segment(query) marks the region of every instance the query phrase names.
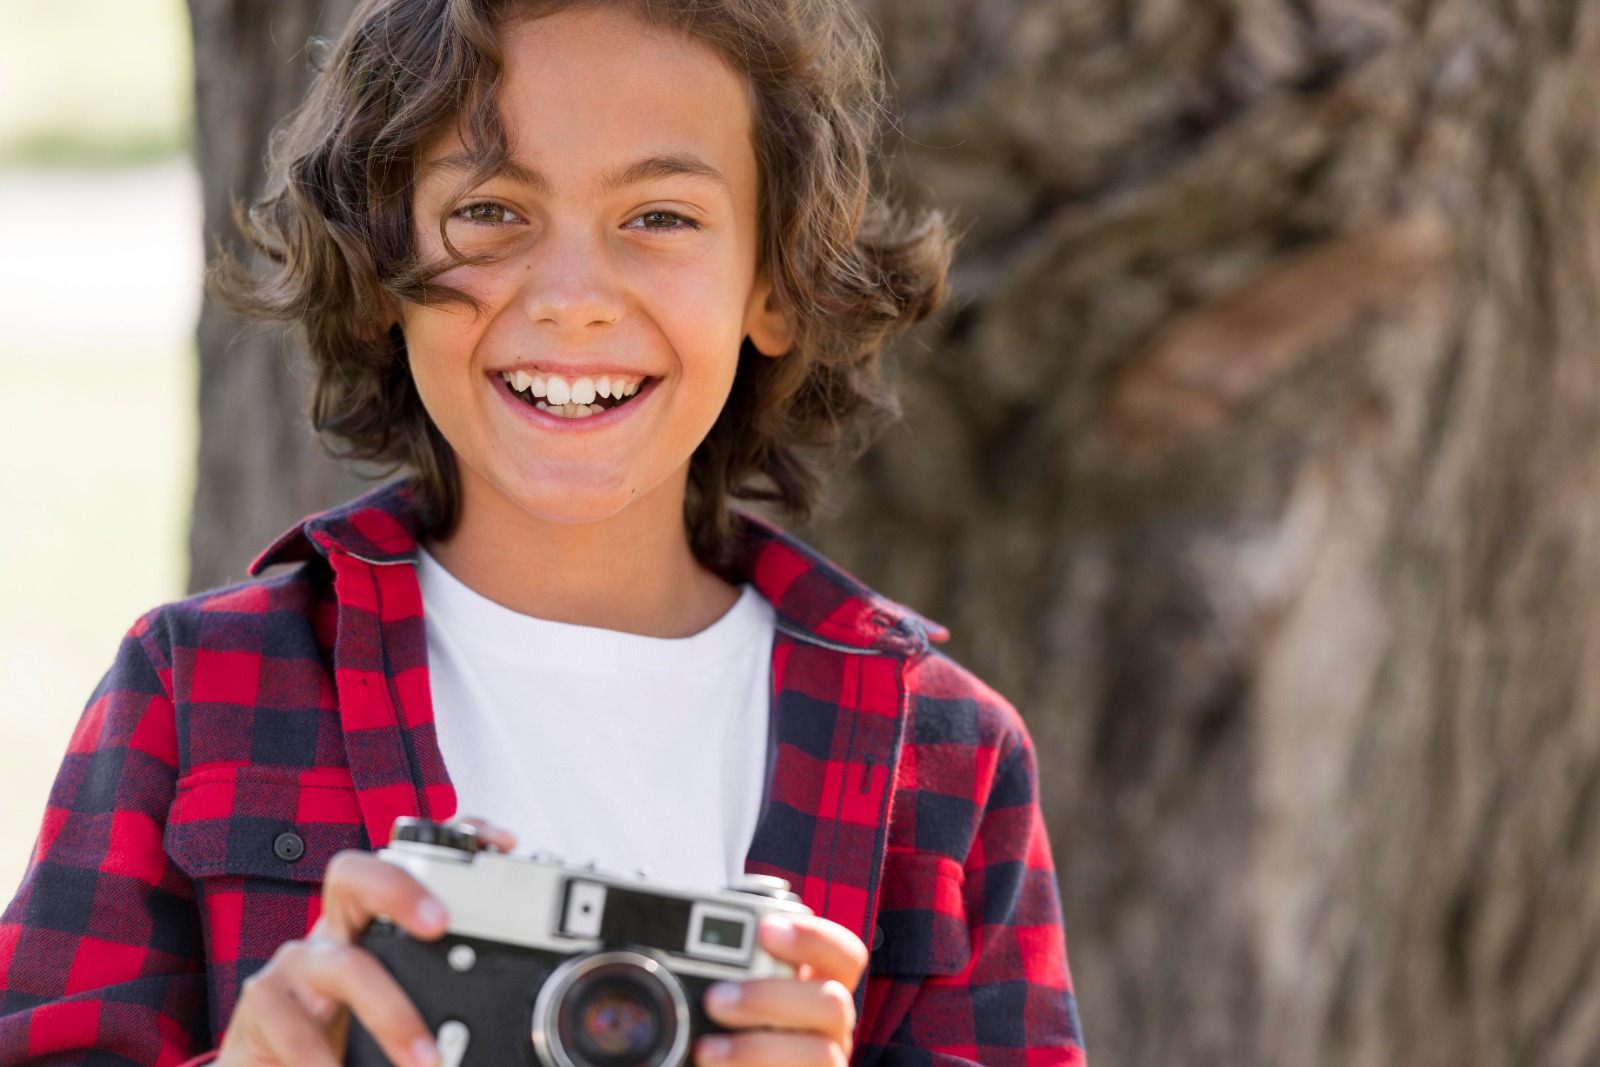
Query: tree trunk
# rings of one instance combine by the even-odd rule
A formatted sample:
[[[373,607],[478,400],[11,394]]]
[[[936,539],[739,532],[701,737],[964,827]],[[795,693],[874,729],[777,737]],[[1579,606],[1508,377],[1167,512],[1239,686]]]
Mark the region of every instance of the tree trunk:
[[[240,322],[207,300],[198,329],[200,410],[199,461],[191,527],[189,589],[198,590],[241,579],[252,555],[301,516],[353,495],[364,483],[324,456],[302,412],[304,379],[292,341],[281,329],[240,329]],[[263,154],[269,131],[303,96],[311,75],[306,41],[314,35],[336,35],[354,7],[354,0],[189,0],[195,59],[197,151],[203,189],[208,262],[218,241],[238,254],[242,246],[233,217],[233,203],[249,204],[264,188]]]
[[[1600,7],[1552,0],[862,0],[878,21],[906,116],[895,178],[953,211],[966,233],[953,312],[900,347],[908,417],[840,481],[829,512],[805,533],[868,581],[952,626],[950,652],[1016,702],[1035,732],[1091,1063],[1111,1065],[1577,1065],[1600,1061],[1600,622],[1589,605],[1600,601],[1600,389],[1595,298],[1600,277]],[[318,459],[276,336],[230,341],[232,326],[210,312],[202,327],[202,462],[193,541],[197,586],[237,573],[248,553],[298,514],[349,492]],[[208,226],[226,234],[227,196],[254,191],[264,130],[301,92],[312,4],[193,2]]]
[[[954,211],[967,232],[954,314],[904,349],[908,417],[852,475],[812,534],[826,552],[954,629],[951,652],[1019,704],[1037,738],[1091,1063],[1110,1065],[1574,1065],[1600,1063],[1600,491],[1600,389],[1595,302],[1600,280],[1600,8],[1561,0],[1031,0],[871,0],[907,116],[898,177]]]

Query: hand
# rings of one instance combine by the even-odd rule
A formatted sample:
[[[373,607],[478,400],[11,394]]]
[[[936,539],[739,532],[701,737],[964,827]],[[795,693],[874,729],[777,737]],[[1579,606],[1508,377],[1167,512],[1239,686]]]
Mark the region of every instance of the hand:
[[[706,1012],[720,1025],[744,1032],[704,1036],[696,1045],[695,1060],[700,1067],[848,1067],[856,1016],[852,994],[865,969],[869,953],[859,938],[843,927],[820,917],[767,917],[758,934],[761,945],[771,956],[796,966],[797,978],[753,980],[741,983],[717,983],[706,994]]]
[[[220,1067],[263,1067],[274,1064],[296,1067],[337,1067],[342,1063],[350,1014],[353,1010],[392,1063],[405,1067],[433,1067],[440,1061],[436,1045],[417,1011],[386,969],[355,943],[374,917],[384,914],[414,937],[433,941],[446,931],[449,919],[445,907],[408,873],[364,851],[343,851],[330,860],[324,879],[321,916],[304,940],[285,942],[262,969],[245,981],[215,1062]],[[516,845],[514,836],[479,819],[462,819],[478,830],[480,840],[508,851]]]

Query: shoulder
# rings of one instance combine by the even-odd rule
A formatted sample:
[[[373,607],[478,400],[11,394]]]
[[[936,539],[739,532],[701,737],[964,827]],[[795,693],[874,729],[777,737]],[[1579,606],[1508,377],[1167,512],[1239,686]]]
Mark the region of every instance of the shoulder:
[[[90,696],[70,740],[65,764],[73,781],[115,793],[122,775],[133,775],[146,789],[138,792],[153,818],[163,819],[168,796],[155,788],[199,759],[228,757],[248,762],[249,745],[236,744],[222,756],[213,756],[247,731],[236,725],[254,718],[241,712],[259,706],[268,674],[275,700],[301,700],[322,690],[323,660],[316,646],[314,614],[299,609],[318,602],[313,574],[292,573],[215,590],[162,605],[141,616],[123,637],[113,663]],[[263,666],[271,657],[298,646],[316,662],[281,675]]]
[[[1020,714],[1009,701],[971,672],[942,652],[934,650],[916,660],[908,672],[909,740],[918,744],[960,744],[1007,752],[1019,749],[1031,750],[1032,743]]]
[[[123,656],[135,645],[162,674],[171,697],[180,701],[192,695],[197,679],[239,674],[268,660],[320,659],[332,631],[334,605],[324,563],[314,559],[264,578],[256,578],[162,604],[136,620],[123,643]]]
[[[1036,779],[1036,760],[1027,728],[1011,703],[974,674],[940,652],[930,652],[914,661],[908,669],[906,717],[897,780],[894,816],[890,819],[891,848],[919,854],[936,853],[964,863],[985,821],[996,817],[1001,810],[1020,807],[1025,815],[1033,803]]]

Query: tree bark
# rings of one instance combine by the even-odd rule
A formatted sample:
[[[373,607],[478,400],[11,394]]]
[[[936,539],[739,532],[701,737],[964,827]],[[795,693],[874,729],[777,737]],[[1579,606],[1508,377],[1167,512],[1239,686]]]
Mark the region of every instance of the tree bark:
[[[199,459],[190,535],[190,591],[205,589],[242,578],[253,555],[300,517],[353,495],[365,483],[324,456],[302,412],[304,380],[293,342],[284,329],[241,329],[241,323],[209,300],[203,306],[199,328]],[[354,0],[189,0],[195,61],[197,155],[202,180],[208,263],[218,244],[244,255],[232,210],[260,195],[264,181],[263,157],[268,133],[302,98],[312,76],[306,41],[314,35],[336,35],[355,7]]]
[[[1036,738],[1091,1063],[1110,1065],[1578,1065],[1600,1061],[1600,662],[1600,373],[1595,298],[1600,275],[1600,7],[1542,0],[862,0],[880,26],[906,120],[889,170],[911,196],[949,208],[966,231],[952,311],[899,346],[908,417],[845,475],[808,537],[871,583],[952,626],[950,652],[1019,705]],[[296,515],[349,493],[317,456],[276,336],[229,342],[233,327],[210,311],[202,327],[202,462],[193,536],[196,586],[218,580]],[[253,192],[264,130],[301,92],[313,4],[193,1],[208,227],[226,234],[227,195]]]
[[[1600,1062],[1600,619],[1599,375],[1595,297],[1600,276],[1600,8],[1557,0],[1071,0],[871,0],[907,116],[896,176],[954,212],[967,231],[953,314],[903,348],[909,415],[847,479],[813,538],[868,579],[952,626],[952,654],[1017,702],[1037,738],[1091,1063],[1102,1064],[1578,1065]]]

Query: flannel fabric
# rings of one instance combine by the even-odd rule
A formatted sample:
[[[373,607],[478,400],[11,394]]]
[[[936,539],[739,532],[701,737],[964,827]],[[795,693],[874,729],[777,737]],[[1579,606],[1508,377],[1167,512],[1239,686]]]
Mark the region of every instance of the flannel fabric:
[[[0,1065],[51,1063],[165,1065],[204,1061],[224,1031],[244,979],[265,964],[281,942],[304,936],[319,914],[321,874],[335,852],[382,844],[396,815],[453,816],[456,801],[434,734],[415,558],[417,523],[407,482],[397,482],[294,527],[256,561],[252,574],[281,562],[291,569],[154,610],[133,627],[81,718],[53,788],[37,844],[17,895],[0,918]],[[1082,1065],[1081,1033],[1068,970],[1055,875],[1037,801],[1036,757],[1020,719],[1004,700],[927,644],[944,631],[874,593],[774,527],[742,515],[740,568],[778,612],[773,664],[774,766],[746,870],[787,878],[814,911],[848,927],[873,948],[868,979],[858,991],[857,1065]]]

